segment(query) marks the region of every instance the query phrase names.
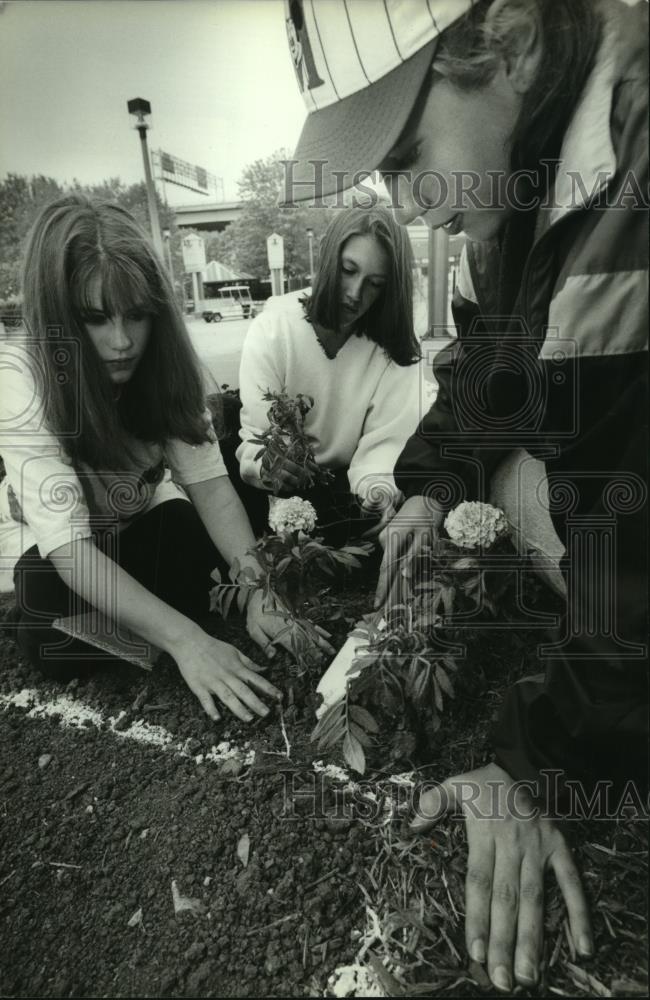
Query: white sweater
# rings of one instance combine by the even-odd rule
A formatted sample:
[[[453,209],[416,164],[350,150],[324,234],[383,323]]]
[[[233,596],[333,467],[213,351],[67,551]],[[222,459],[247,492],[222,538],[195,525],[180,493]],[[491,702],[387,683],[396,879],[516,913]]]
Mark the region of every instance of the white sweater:
[[[416,428],[420,418],[420,384],[419,365],[399,366],[390,360],[380,347],[365,337],[351,336],[333,360],[327,357],[304,313],[299,299],[306,295],[303,291],[269,299],[264,310],[251,324],[244,344],[240,368],[241,416],[241,443],[237,452],[242,478],[251,485],[261,487],[260,463],[254,459],[261,447],[248,441],[268,428],[268,403],[262,399],[265,392],[285,389],[291,397],[301,393],[314,397],[314,408],[306,415],[305,426],[318,464],[335,470],[347,467],[350,491],[364,499],[370,493],[378,499],[386,492],[394,498],[399,496],[393,477],[393,468],[406,441]]]

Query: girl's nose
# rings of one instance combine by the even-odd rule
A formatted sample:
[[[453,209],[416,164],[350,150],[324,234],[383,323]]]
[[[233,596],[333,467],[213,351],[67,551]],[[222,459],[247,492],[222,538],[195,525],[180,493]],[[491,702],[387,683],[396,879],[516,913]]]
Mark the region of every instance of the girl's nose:
[[[353,279],[350,282],[347,289],[347,296],[350,301],[357,305],[361,297],[362,285],[362,278],[358,276]]]
[[[127,321],[121,316],[115,316],[113,320],[112,333],[112,344],[115,349],[121,349],[128,348],[131,343],[131,338]]]
[[[405,226],[412,222],[422,214],[422,209],[417,205],[413,190],[411,179],[409,175],[393,175],[385,177],[385,182],[390,196],[393,213],[397,224]]]

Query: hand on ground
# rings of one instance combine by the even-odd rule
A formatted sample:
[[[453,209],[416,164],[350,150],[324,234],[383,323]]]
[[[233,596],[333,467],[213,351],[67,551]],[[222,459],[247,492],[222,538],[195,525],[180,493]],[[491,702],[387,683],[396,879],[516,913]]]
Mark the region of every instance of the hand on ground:
[[[220,641],[197,629],[195,636],[183,644],[182,651],[174,656],[180,671],[186,683],[199,700],[207,714],[216,721],[221,717],[215,705],[215,698],[243,721],[252,721],[255,714],[264,718],[270,710],[253,689],[274,700],[281,699],[281,692],[259,674],[260,667],[230,644]]]
[[[538,981],[543,941],[544,911],[544,875],[547,868],[552,867],[566,903],[571,932],[578,954],[588,958],[593,952],[593,942],[588,909],[578,872],[568,845],[559,830],[548,820],[538,818],[527,790],[518,786],[502,768],[492,765],[449,779],[421,796],[416,820],[410,826],[415,831],[428,830],[447,812],[461,810],[465,818],[469,851],[466,880],[465,921],[466,945],[471,956],[476,962],[485,963],[492,983],[501,991],[510,991],[515,983],[530,987]]]

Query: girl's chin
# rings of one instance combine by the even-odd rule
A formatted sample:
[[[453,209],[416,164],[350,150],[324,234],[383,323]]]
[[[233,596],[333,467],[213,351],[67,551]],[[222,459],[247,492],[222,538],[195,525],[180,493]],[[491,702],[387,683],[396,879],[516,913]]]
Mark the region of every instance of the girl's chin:
[[[111,371],[109,374],[110,379],[113,384],[121,385],[127,382],[132,378],[133,372],[132,370],[120,370],[116,371]]]
[[[464,220],[463,233],[470,240],[476,242],[486,242],[496,238],[507,222],[508,214],[502,210],[485,210],[473,212],[469,211],[464,213]]]

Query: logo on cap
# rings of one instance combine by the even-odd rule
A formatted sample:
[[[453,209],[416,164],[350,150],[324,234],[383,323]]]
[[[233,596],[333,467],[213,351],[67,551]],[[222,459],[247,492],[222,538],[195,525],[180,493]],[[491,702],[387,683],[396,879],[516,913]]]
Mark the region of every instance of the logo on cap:
[[[305,85],[309,91],[324,85],[324,82],[318,74],[305,21],[302,0],[291,0],[289,7],[290,16],[286,20],[287,32],[290,51],[301,93],[304,93]]]

